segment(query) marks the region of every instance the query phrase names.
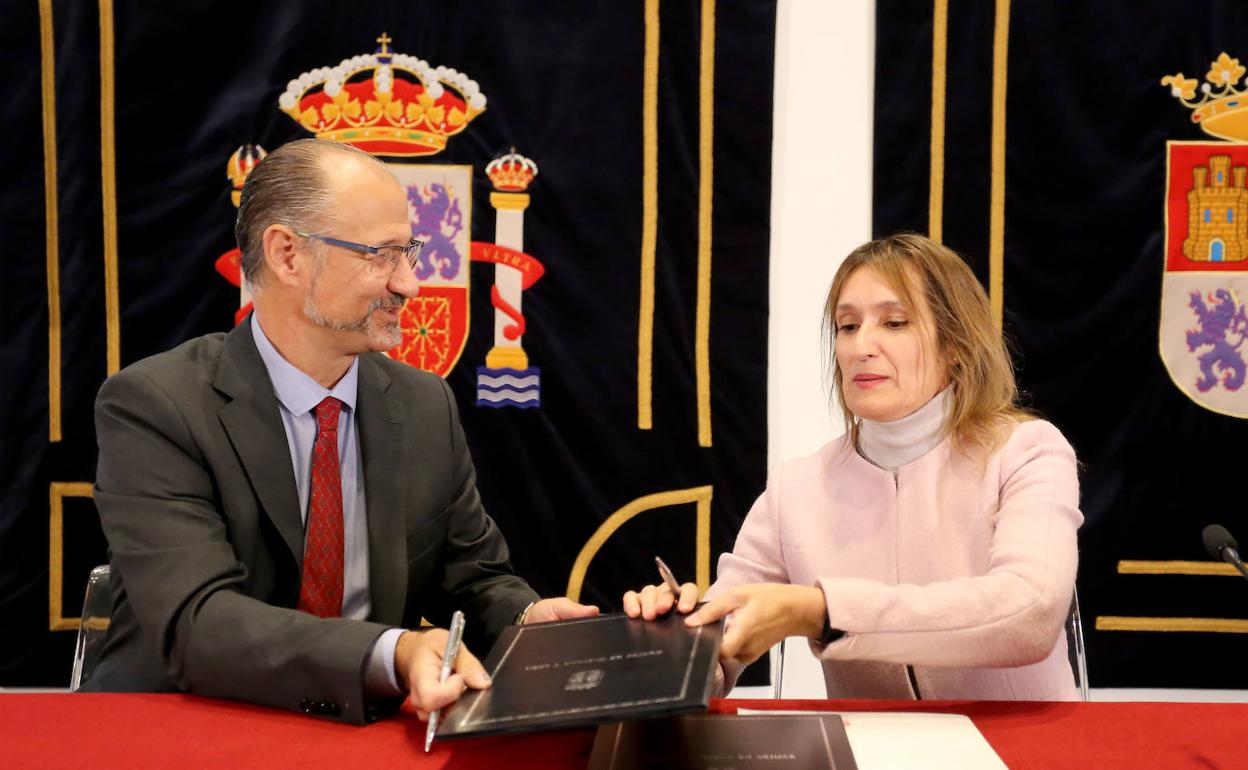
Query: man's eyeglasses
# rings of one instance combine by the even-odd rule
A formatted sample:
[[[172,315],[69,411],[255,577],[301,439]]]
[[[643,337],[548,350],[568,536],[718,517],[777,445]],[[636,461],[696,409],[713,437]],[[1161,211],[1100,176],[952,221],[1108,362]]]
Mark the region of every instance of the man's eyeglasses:
[[[370,271],[377,275],[390,275],[402,258],[409,268],[414,270],[426,241],[415,238],[404,245],[372,246],[313,233],[300,231],[294,231],[298,236],[318,240],[329,245],[341,247],[357,253],[369,263]]]

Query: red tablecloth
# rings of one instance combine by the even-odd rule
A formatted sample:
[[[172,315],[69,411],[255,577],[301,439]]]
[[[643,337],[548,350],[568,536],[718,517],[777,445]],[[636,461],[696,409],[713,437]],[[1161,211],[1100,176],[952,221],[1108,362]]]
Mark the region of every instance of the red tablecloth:
[[[440,742],[428,756],[422,752],[424,725],[408,713],[361,729],[292,713],[191,696],[142,694],[0,694],[0,768],[58,767],[125,768],[162,767],[278,767],[584,768],[594,739],[592,729]],[[882,711],[932,711],[968,714],[1010,768],[1248,768],[1248,704],[1119,703],[1049,704],[1045,703],[715,700],[712,711],[731,714],[737,707]]]

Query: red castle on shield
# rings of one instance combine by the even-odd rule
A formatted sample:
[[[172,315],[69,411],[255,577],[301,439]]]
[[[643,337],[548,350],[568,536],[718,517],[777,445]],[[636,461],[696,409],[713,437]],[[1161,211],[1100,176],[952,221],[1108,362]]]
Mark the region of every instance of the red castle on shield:
[[[1210,135],[1231,141],[1168,141],[1165,216],[1165,248],[1159,337],[1161,357],[1174,384],[1198,405],[1229,416],[1248,418],[1248,348],[1243,345],[1248,328],[1248,240],[1248,91],[1238,86],[1247,69],[1223,51],[1211,64],[1203,85],[1179,72],[1162,78],[1161,85],[1169,87],[1172,95],[1191,110],[1190,120]]]

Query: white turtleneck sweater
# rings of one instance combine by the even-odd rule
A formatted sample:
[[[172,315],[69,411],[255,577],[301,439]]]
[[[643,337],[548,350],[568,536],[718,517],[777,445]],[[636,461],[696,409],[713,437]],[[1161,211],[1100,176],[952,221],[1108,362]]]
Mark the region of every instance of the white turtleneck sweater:
[[[916,411],[897,420],[886,422],[861,419],[859,429],[859,453],[868,460],[883,469],[893,471],[922,456],[938,445],[943,437],[943,429],[950,389],[945,388]]]
[[[746,518],[732,552],[722,555],[709,597],[738,584],[774,582],[814,586],[823,590],[831,626],[847,633],[827,646],[811,645],[822,661],[829,697],[905,699],[1077,700],[1062,627],[1071,603],[1077,562],[1076,531],[1081,523],[1074,451],[1054,426],[1040,419],[1017,423],[997,451],[973,458],[958,450],[941,428],[948,393],[942,393],[911,415],[890,423],[862,421],[859,453],[845,435],[811,456],[781,463]],[[729,685],[739,669],[728,665]]]

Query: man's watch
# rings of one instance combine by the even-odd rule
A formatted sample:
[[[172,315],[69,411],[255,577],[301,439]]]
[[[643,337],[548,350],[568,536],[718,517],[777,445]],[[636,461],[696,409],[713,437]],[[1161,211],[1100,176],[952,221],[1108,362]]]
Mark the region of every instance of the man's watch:
[[[513,625],[523,625],[529,612],[535,604],[535,602],[531,602],[520,612],[516,615]]]

